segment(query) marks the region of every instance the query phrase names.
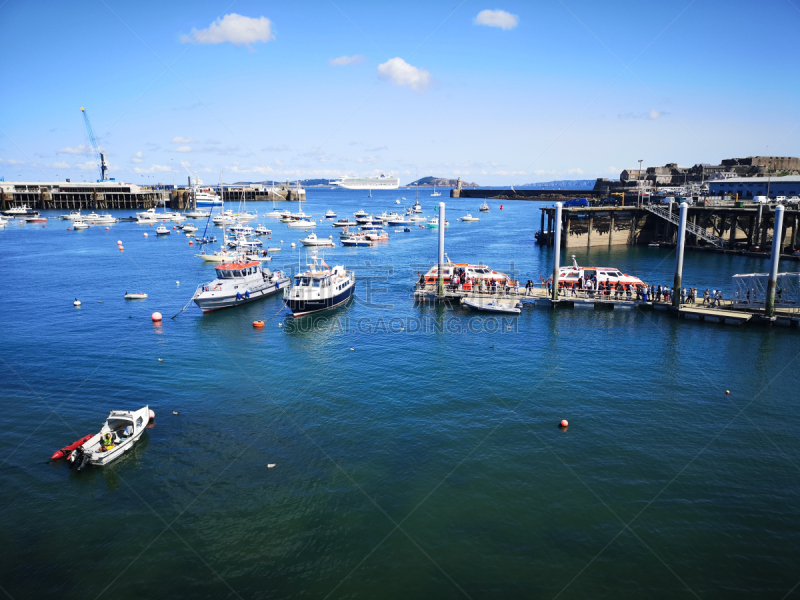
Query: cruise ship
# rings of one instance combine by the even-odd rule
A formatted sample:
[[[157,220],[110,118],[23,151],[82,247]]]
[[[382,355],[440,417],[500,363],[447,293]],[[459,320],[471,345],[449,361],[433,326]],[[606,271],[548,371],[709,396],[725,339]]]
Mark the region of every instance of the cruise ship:
[[[331,182],[331,185],[348,189],[398,189],[399,185],[399,178],[395,177],[388,177],[382,174],[378,177],[350,177],[344,176]]]

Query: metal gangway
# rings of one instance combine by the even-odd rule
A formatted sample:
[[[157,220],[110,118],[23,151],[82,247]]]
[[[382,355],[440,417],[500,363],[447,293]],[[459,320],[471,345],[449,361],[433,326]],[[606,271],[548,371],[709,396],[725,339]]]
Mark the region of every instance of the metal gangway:
[[[712,233],[709,233],[704,229],[687,220],[686,225],[686,231],[707,242],[714,245],[719,248],[724,247],[725,243],[722,238]],[[656,205],[647,204],[642,207],[655,215],[666,220],[674,225],[678,226],[679,222],[679,212],[673,213],[666,209]]]

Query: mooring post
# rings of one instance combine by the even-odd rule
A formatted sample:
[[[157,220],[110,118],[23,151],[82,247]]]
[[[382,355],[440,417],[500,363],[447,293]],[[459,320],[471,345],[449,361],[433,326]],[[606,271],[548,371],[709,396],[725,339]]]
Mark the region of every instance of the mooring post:
[[[562,203],[558,202],[555,206],[555,213],[553,229],[554,251],[551,298],[554,302],[558,300],[558,279],[560,264],[560,255],[562,220]]]
[[[676,251],[676,266],[673,285],[672,302],[673,306],[679,308],[681,295],[680,291],[682,287],[682,273],[684,254],[685,237],[687,216],[688,212],[688,203],[682,202],[679,209],[679,220]]]
[[[754,238],[753,245],[759,246],[761,242],[760,237],[760,229],[762,224],[762,220],[763,204],[759,203],[758,207],[756,220],[755,227],[755,233]]]
[[[766,307],[767,316],[771,318],[774,314],[775,295],[777,284],[777,277],[780,257],[782,236],[781,233],[785,207],[778,205],[775,210],[773,230],[773,237],[769,277],[767,286]]]
[[[442,296],[444,295],[444,276],[443,272],[444,268],[444,253],[445,221],[445,202],[439,202],[439,239],[438,264],[437,273],[438,277],[437,288],[437,295]]]

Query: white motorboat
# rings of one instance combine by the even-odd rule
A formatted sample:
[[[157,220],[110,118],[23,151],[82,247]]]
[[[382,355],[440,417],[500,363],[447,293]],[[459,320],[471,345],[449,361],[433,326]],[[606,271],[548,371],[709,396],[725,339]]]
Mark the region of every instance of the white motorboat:
[[[299,240],[305,246],[320,246],[335,247],[335,244],[332,239],[326,238],[319,238],[313,231],[305,238]]]
[[[84,220],[89,222],[93,224],[102,225],[113,224],[119,221],[110,214],[99,214],[92,212],[84,217]]]
[[[195,219],[205,219],[209,217],[210,212],[205,210],[199,209],[195,209],[185,212],[184,215],[185,217]]]
[[[231,240],[226,240],[228,248],[237,250],[241,252],[247,252],[256,250],[264,245],[260,239],[249,239],[244,236],[239,236]]]
[[[212,253],[207,253],[202,251],[194,256],[202,258],[205,262],[218,263],[230,262],[238,260],[242,258],[242,254],[238,252],[229,252],[223,249]]]
[[[166,212],[161,215],[159,215],[162,220],[170,221],[175,222],[183,222],[186,218],[182,213],[178,212]]]
[[[253,235],[254,231],[252,227],[242,224],[243,223],[238,223],[233,226],[228,228],[228,231],[235,234],[237,236],[248,236]]]
[[[366,217],[368,213],[367,213],[362,209],[360,209],[360,210],[354,213],[354,217],[357,218],[362,217]]]
[[[105,466],[118,458],[131,449],[144,433],[145,429],[156,416],[147,405],[135,411],[111,411],[100,431],[72,452],[68,459],[70,467],[76,466],[78,471],[82,470],[89,464],[96,466]]]
[[[426,222],[426,218],[420,215],[414,215],[412,216],[407,220],[413,223],[422,223]]]
[[[194,233],[199,230],[198,229],[195,225],[191,224],[187,224],[182,227],[183,231],[188,234]]]
[[[126,292],[124,298],[127,299],[144,299],[148,298],[148,294],[142,292],[138,293],[130,293]]]
[[[264,214],[265,217],[278,219],[282,217],[282,212],[277,210],[272,211]]]
[[[308,219],[312,216],[305,213],[301,210],[300,211],[293,213],[290,214],[290,217],[295,220]]]
[[[157,213],[155,208],[151,208],[145,211],[137,213],[136,214],[138,220],[143,220],[154,221],[158,220],[159,216]]]
[[[295,275],[295,280],[292,288],[284,290],[284,299],[287,306],[292,312],[294,318],[338,307],[349,300],[355,288],[355,275],[341,266],[334,266],[331,270],[323,260],[319,263],[317,255],[313,254],[309,270]]]
[[[480,311],[497,313],[514,314],[520,314],[521,310],[519,301],[513,300],[496,299],[462,298],[461,302],[469,308]]]
[[[479,211],[482,212],[489,212],[490,210],[490,209],[487,203],[485,202],[480,206]]]
[[[466,216],[462,217],[458,219],[465,222],[476,222],[480,220],[481,219],[472,216],[469,212]]]
[[[69,214],[65,215],[61,215],[61,218],[65,220],[81,220],[84,218],[83,217],[80,210],[76,211],[71,211]]]
[[[335,222],[333,224],[334,227],[345,227],[356,226],[358,223],[355,221],[345,218]]]
[[[83,230],[89,228],[89,224],[81,220],[75,220],[77,221],[73,221],[73,229],[76,230]]]
[[[431,228],[437,228],[441,225],[440,224],[438,216],[434,216],[426,223],[426,227]],[[444,227],[446,228],[449,227],[449,222],[445,221]]]
[[[3,215],[11,217],[23,217],[33,215],[39,213],[26,205],[19,206],[13,207],[2,212]]]
[[[337,213],[330,209],[324,214],[325,218],[332,219],[337,217],[338,216]]]
[[[291,228],[312,228],[316,227],[316,223],[317,222],[305,219],[298,220],[293,220],[286,225]]]
[[[254,234],[257,235],[271,235],[272,231],[268,229],[264,226],[260,224],[254,229]]]
[[[360,226],[360,227],[362,231],[374,230],[378,230],[383,228],[383,225],[380,223],[365,223]]]
[[[418,200],[417,200],[413,206],[412,205],[411,211],[418,214],[423,212]]]
[[[156,229],[156,233],[158,236],[169,235],[171,234],[171,231],[166,227],[162,224]]]
[[[388,226],[402,226],[410,224],[412,221],[408,218],[403,217],[404,216],[399,216],[392,218],[388,220]]]
[[[1,216],[0,217],[0,227],[3,227],[7,225],[9,221]]]
[[[223,225],[232,224],[236,222],[236,220],[231,210],[227,210],[211,218],[213,224],[222,226]]]
[[[192,299],[204,313],[248,303],[274,294],[290,285],[290,279],[279,271],[272,273],[267,269],[263,269],[259,261],[253,260],[242,260],[234,262],[225,263],[215,267],[216,277],[213,281],[199,285]]]

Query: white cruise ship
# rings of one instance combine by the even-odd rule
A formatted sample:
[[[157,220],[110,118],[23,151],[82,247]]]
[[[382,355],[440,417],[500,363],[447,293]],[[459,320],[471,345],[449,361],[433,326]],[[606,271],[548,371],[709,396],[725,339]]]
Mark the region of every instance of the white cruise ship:
[[[331,185],[348,189],[398,189],[399,185],[399,178],[395,177],[388,177],[382,174],[378,177],[351,177],[343,176],[336,180],[331,182]]]

